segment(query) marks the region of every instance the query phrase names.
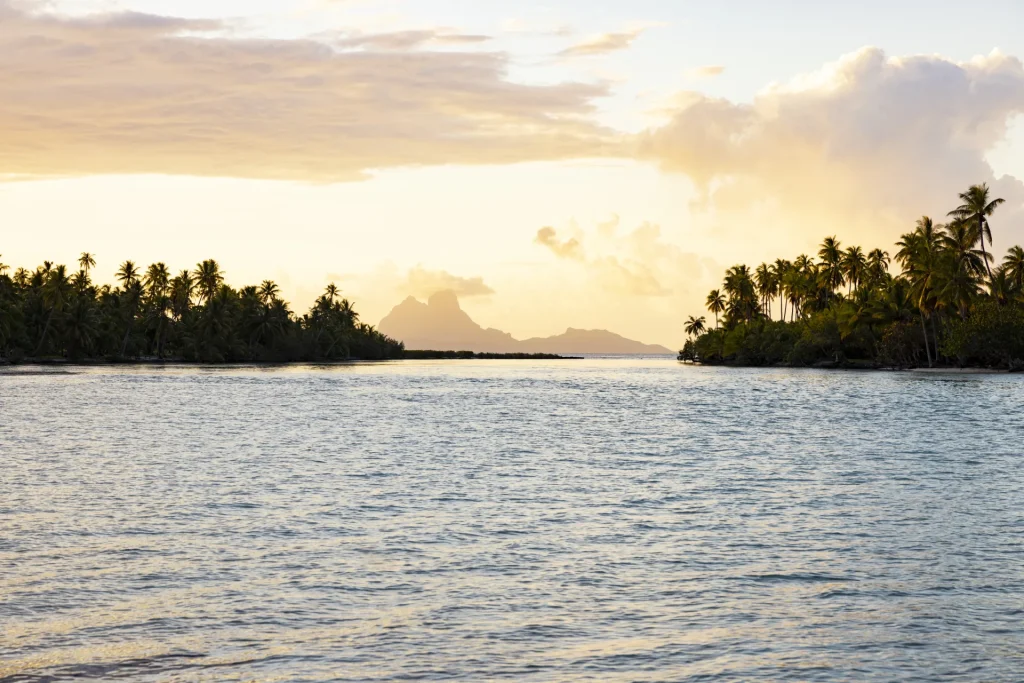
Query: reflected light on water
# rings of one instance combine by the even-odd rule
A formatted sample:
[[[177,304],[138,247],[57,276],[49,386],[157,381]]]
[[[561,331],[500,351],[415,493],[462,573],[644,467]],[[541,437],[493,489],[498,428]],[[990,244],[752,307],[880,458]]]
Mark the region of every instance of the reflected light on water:
[[[972,376],[694,368],[664,360],[590,359],[568,362],[447,361],[276,368],[100,367],[61,372],[14,368],[0,374],[0,680],[116,679],[175,681],[388,681],[392,680],[677,681],[1015,680],[1024,666],[1024,474],[1017,416],[1024,413],[1024,376]]]

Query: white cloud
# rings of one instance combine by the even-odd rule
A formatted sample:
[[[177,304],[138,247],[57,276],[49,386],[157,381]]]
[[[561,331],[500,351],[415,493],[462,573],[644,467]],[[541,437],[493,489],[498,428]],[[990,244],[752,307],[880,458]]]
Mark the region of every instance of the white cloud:
[[[69,176],[118,173],[157,173],[331,181],[360,179],[370,170],[389,167],[446,164],[495,164],[601,155],[614,143],[615,135],[588,120],[595,99],[606,94],[606,86],[585,84],[525,85],[506,80],[507,55],[491,52],[430,50],[427,46],[479,44],[485,37],[437,31],[353,35],[291,40],[265,40],[237,37],[228,24],[126,12],[72,17],[26,12],[7,0],[0,0],[0,146],[4,151],[4,174],[27,176]]]
[[[474,277],[470,278],[457,276],[442,270],[430,270],[417,266],[409,271],[403,282],[398,285],[397,289],[404,295],[409,295],[424,299],[443,291],[451,291],[461,298],[488,296],[494,294],[494,290],[485,283],[483,277]]]
[[[719,65],[708,65],[694,68],[687,71],[687,77],[694,79],[699,79],[714,78],[719,76],[725,72],[726,67]]]
[[[562,241],[558,239],[556,230],[551,227],[544,227],[538,231],[534,241],[538,244],[544,246],[557,256],[561,258],[566,258],[576,260],[583,260],[585,257],[582,246],[578,240],[573,238]]]
[[[969,184],[988,182],[1011,203],[1000,218],[1007,225],[1019,225],[1024,204],[1024,184],[1011,177],[996,178],[984,155],[1005,137],[1008,121],[1024,109],[1024,69],[1019,59],[996,53],[961,64],[937,56],[887,57],[880,49],[866,48],[789,83],[769,86],[749,105],[688,93],[668,124],[640,137],[639,156],[659,162],[665,169],[689,174],[704,194],[706,207],[737,223],[752,212],[769,217],[769,223],[753,222],[746,229],[761,233],[773,229],[785,233],[811,229],[820,236],[842,227],[855,227],[860,235],[895,238],[895,229],[927,211],[942,215]]]
[[[709,271],[709,262],[662,239],[660,226],[646,222],[627,234],[617,236],[618,216],[599,224],[589,239],[582,236],[561,240],[554,228],[546,227],[538,232],[535,242],[547,248],[557,257],[581,265],[595,288],[626,297],[667,297],[687,292],[695,283],[706,282]],[[588,256],[583,246],[586,238],[594,255]]]
[[[587,57],[603,55],[628,49],[645,32],[647,27],[638,27],[623,31],[606,33],[592,36],[561,51],[558,55],[566,58],[579,57]]]

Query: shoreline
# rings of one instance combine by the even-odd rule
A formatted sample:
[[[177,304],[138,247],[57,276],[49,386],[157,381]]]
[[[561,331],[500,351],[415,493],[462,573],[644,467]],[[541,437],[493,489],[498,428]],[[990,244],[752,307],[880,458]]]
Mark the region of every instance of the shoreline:
[[[1024,370],[974,367],[911,367],[903,368],[878,366],[873,364],[850,364],[820,363],[813,365],[787,365],[783,364],[769,365],[746,365],[730,363],[705,363],[686,361],[677,358],[678,363],[699,367],[720,367],[734,369],[754,368],[773,369],[797,369],[839,371],[848,372],[905,372],[925,374],[987,375],[1002,374],[1023,374]]]
[[[319,361],[243,361],[207,362],[178,359],[167,359],[145,358],[124,360],[84,359],[77,360],[56,358],[48,359],[27,358],[15,361],[5,358],[0,358],[0,368],[27,367],[101,367],[124,366],[214,367],[235,367],[240,366],[261,367],[314,366],[340,366],[365,363],[383,363],[407,361],[442,360],[584,360],[579,356],[564,356],[548,354],[499,354],[456,352],[414,352],[413,355],[399,358],[377,359],[352,358],[343,360]]]

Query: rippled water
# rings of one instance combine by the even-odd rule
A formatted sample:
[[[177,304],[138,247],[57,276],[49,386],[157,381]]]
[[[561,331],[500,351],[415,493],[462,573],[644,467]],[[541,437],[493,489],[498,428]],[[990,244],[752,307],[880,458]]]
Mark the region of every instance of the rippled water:
[[[429,362],[291,369],[97,368],[68,373],[8,371],[0,382],[0,680],[248,681],[520,680],[533,681],[1020,681],[1024,675],[1024,377],[691,368],[669,361],[586,360],[570,362]]]

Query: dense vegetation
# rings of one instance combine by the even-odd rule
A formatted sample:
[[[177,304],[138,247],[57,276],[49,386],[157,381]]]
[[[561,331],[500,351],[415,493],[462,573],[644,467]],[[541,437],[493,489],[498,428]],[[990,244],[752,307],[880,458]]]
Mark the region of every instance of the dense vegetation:
[[[280,297],[278,286],[270,281],[236,290],[224,283],[224,274],[215,260],[204,261],[194,269],[172,276],[164,263],[155,263],[143,273],[131,260],[123,263],[117,273],[118,286],[93,284],[90,275],[96,263],[92,254],[82,253],[76,273],[48,262],[31,272],[21,267],[11,275],[8,267],[0,263],[0,358],[17,362],[26,359],[66,358],[72,360],[98,360],[176,359],[201,362],[276,362],[398,358],[404,351],[402,344],[359,322],[358,315],[348,300],[340,297],[336,285],[329,285],[307,314],[297,317]]]
[[[844,249],[835,237],[826,238],[815,259],[804,255],[755,268],[740,264],[728,269],[722,289],[711,291],[706,303],[716,322],[710,329],[706,317],[690,317],[685,326],[689,339],[680,354],[680,360],[743,365],[819,365],[905,368],[942,365],[1024,369],[1024,249],[1015,245],[998,264],[986,246],[993,242],[989,219],[1004,200],[991,198],[987,185],[977,185],[960,195],[960,205],[948,214],[949,222],[942,226],[926,216],[918,220],[914,230],[901,236],[893,259],[901,272],[892,275],[890,254],[877,248],[867,253],[858,245]]]

